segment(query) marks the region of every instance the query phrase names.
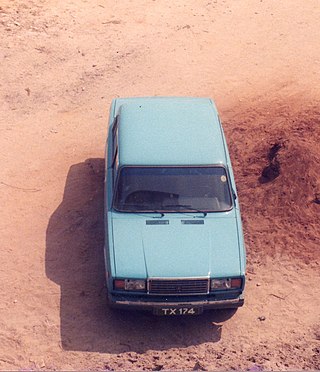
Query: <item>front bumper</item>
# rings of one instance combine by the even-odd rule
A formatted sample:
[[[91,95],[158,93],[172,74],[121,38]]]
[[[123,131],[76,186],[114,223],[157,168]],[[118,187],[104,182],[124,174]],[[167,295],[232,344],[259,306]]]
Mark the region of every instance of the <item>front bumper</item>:
[[[237,308],[243,306],[244,302],[243,294],[240,294],[238,297],[229,299],[206,300],[190,301],[155,301],[144,299],[132,299],[116,298],[110,294],[108,297],[110,306],[117,308],[137,310],[144,310],[155,311],[153,310],[165,307],[180,308],[188,308],[192,307],[203,308],[203,310],[214,309],[218,309]]]

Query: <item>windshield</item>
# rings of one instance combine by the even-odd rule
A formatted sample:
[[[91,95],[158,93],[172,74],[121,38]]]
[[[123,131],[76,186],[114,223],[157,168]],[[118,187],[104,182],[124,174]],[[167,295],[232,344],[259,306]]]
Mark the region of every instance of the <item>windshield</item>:
[[[199,211],[212,212],[217,212],[230,210],[232,206],[231,194],[226,172],[224,167],[220,166],[196,167],[132,167],[121,168],[117,184],[113,207],[118,211],[131,212],[150,212],[154,211],[165,212]]]

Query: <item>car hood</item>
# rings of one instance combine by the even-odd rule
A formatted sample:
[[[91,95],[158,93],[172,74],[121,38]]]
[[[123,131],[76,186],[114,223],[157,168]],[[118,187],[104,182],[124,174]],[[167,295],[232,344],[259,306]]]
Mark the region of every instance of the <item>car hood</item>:
[[[222,217],[190,218],[146,218],[142,216],[136,217],[118,218],[112,218],[113,230],[113,242],[115,270],[115,276],[120,277],[140,278],[155,277],[200,277],[209,276],[213,277],[234,276],[240,275],[241,270],[237,224],[235,216]]]

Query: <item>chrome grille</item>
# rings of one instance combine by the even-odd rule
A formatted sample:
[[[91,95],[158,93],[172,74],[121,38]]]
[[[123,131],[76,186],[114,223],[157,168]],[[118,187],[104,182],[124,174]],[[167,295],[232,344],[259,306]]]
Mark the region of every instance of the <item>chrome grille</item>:
[[[208,277],[203,279],[149,279],[148,284],[148,290],[150,294],[173,295],[203,294],[207,294],[209,290],[209,281]]]

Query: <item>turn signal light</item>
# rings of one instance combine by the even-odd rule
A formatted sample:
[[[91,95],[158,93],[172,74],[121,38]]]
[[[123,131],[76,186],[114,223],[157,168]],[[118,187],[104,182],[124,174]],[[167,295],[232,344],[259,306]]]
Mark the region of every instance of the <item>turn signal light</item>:
[[[114,282],[114,289],[123,290],[125,289],[125,280],[115,279]]]
[[[242,279],[240,278],[232,278],[231,281],[231,288],[241,288],[242,283]]]

